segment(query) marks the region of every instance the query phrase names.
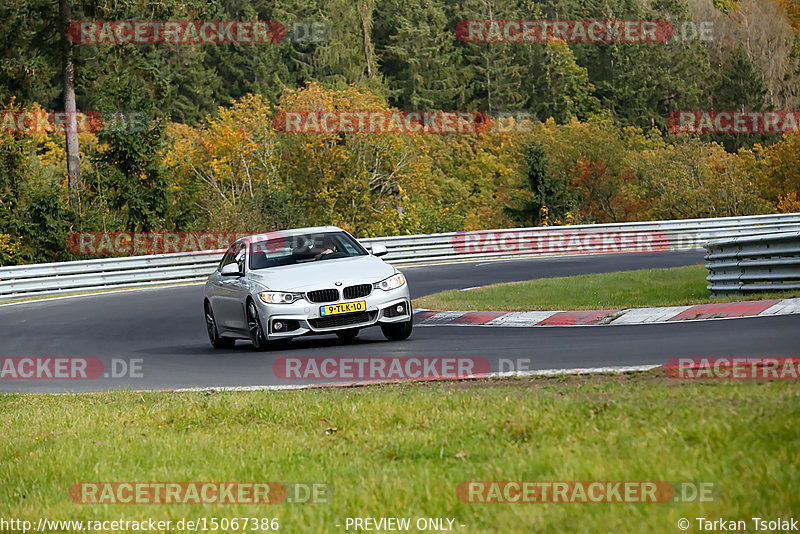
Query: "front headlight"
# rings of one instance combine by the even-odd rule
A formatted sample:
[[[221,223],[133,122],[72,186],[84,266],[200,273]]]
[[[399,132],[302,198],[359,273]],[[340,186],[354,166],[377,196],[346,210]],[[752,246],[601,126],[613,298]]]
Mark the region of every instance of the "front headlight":
[[[272,304],[290,304],[302,298],[303,297],[302,293],[280,292],[263,292],[258,294],[263,303]]]
[[[405,284],[405,279],[403,274],[399,273],[388,278],[374,284],[374,289],[380,289],[386,291],[395,289],[400,287]]]

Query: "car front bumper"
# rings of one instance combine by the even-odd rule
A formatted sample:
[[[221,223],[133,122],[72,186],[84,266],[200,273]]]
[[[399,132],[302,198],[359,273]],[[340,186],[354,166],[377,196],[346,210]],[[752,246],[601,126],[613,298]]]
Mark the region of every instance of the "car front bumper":
[[[266,304],[258,299],[259,313],[263,330],[269,340],[284,339],[303,335],[333,333],[352,328],[362,328],[376,325],[380,323],[392,323],[410,321],[412,311],[408,285],[388,291],[374,289],[368,296],[349,300],[342,300],[332,303],[312,303],[303,298],[291,304]],[[366,311],[331,315],[324,317],[320,315],[320,308],[325,305],[351,302],[366,301]],[[398,310],[398,306],[402,306],[402,310]]]

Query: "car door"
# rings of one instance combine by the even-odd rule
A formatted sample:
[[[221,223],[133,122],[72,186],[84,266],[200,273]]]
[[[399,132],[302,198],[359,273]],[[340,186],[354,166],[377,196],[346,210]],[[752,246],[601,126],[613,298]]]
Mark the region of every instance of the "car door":
[[[221,274],[222,267],[234,261],[234,245],[231,245],[223,256],[215,271],[209,275],[206,291],[206,296],[211,304],[216,320],[219,321],[223,313],[223,304],[220,300],[220,291],[224,277]]]
[[[247,294],[247,286],[244,276],[246,261],[247,247],[246,243],[241,241],[234,244],[226,255],[220,265],[220,269],[231,262],[238,265],[241,276],[226,276],[216,273],[218,282],[215,289],[216,297],[212,302],[219,327],[224,331],[247,332],[247,324],[245,310],[245,302]]]

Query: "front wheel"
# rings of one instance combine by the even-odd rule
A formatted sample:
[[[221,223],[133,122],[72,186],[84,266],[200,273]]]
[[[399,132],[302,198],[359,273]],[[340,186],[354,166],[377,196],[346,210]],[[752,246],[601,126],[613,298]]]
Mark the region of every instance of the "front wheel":
[[[260,351],[267,349],[267,340],[265,335],[264,335],[262,326],[255,303],[252,301],[248,301],[247,308],[247,314],[248,328],[251,341],[255,350]]]
[[[234,347],[235,340],[232,338],[221,337],[218,332],[216,322],[210,303],[206,302],[205,307],[205,317],[208,335],[212,346],[216,349],[229,349]]]
[[[399,341],[407,339],[411,335],[413,327],[413,320],[400,323],[385,323],[380,325],[383,334],[389,341]]]

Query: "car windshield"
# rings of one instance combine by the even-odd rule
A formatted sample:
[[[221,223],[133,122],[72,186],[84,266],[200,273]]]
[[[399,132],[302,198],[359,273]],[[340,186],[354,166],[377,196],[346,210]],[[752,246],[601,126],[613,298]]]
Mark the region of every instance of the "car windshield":
[[[326,232],[322,233],[289,236],[282,236],[252,243],[250,250],[249,269],[254,270],[318,261],[338,259],[355,256],[367,255],[368,253],[355,239],[343,232]]]

